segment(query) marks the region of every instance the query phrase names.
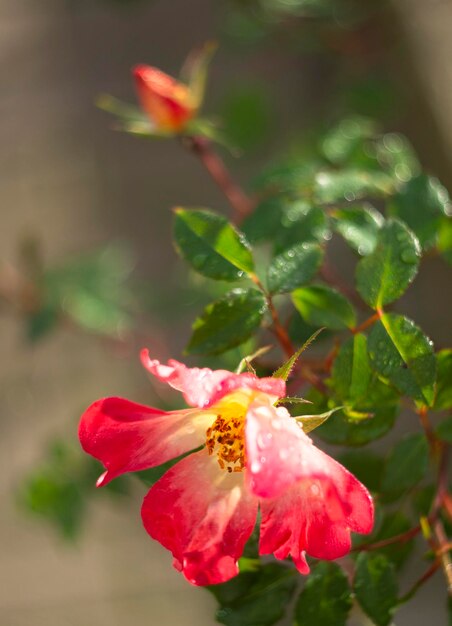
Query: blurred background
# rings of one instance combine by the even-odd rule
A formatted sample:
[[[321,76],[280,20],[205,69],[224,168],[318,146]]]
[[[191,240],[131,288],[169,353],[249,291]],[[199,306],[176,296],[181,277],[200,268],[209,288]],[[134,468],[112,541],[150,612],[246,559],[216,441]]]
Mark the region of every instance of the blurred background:
[[[78,416],[94,399],[117,394],[150,404],[171,402],[150,384],[137,359],[138,349],[146,344],[158,358],[180,357],[189,335],[189,325],[205,301],[171,246],[171,206],[207,206],[227,214],[226,202],[194,158],[173,141],[150,142],[111,130],[111,118],[94,107],[96,96],[105,91],[131,103],[135,99],[129,68],[139,62],[150,63],[176,76],[185,56],[195,46],[213,37],[221,43],[210,72],[205,110],[223,119],[225,133],[242,151],[240,160],[224,153],[232,170],[245,186],[267,164],[289,150],[301,152],[316,143],[317,134],[343,116],[357,114],[375,117],[386,130],[403,132],[409,137],[424,167],[452,189],[452,64],[452,4],[447,0],[144,0],[3,0],[0,4],[0,93],[1,319],[0,472],[1,516],[0,624],[8,626],[214,625],[214,601],[204,592],[192,588],[172,568],[170,554],[148,539],[138,517],[144,489],[139,483],[123,486],[129,494],[96,492],[87,503],[65,473],[79,472],[77,454],[54,440],[75,441]],[[446,266],[439,258],[430,258],[402,303],[440,348],[445,346],[450,322]],[[74,315],[57,326],[51,298],[38,316],[33,314],[33,293],[18,311],[11,294],[22,280],[19,268],[26,275],[40,270]],[[397,617],[397,625],[444,624],[442,579],[437,575]],[[32,497],[49,498],[51,508],[56,487],[46,481],[48,472],[64,475],[60,510],[51,510],[59,532],[24,511],[41,506]],[[47,448],[49,459],[31,493],[22,494],[24,477],[41,465]],[[97,473],[96,466],[81,470],[89,491]],[[350,262],[337,251],[337,264],[346,272]],[[76,298],[60,284],[81,286]]]

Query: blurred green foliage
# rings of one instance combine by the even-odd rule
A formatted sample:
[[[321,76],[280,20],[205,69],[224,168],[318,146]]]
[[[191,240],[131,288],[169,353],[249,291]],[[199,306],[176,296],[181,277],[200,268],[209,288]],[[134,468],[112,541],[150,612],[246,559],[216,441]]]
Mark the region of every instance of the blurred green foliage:
[[[60,439],[49,444],[43,460],[39,466],[34,468],[30,474],[21,485],[17,495],[19,505],[27,511],[51,522],[65,539],[73,540],[79,535],[86,516],[88,501],[94,495],[94,487],[99,474],[100,466],[98,462],[84,454],[74,443],[70,444]],[[122,496],[129,493],[128,478],[121,477],[107,486],[106,493],[116,496]]]

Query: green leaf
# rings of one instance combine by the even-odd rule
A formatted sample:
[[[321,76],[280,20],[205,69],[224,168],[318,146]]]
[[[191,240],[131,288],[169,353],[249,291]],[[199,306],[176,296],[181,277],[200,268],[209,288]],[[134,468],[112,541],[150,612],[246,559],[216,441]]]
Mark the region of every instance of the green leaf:
[[[325,213],[320,207],[316,206],[311,203],[304,200],[289,201],[283,206],[281,216],[279,228],[272,233],[270,238],[274,243],[274,249],[277,254],[302,242],[315,242],[322,243],[330,237],[330,231],[328,221]]]
[[[80,326],[89,331],[107,335],[118,335],[130,326],[129,314],[125,308],[132,300],[125,283],[133,267],[133,259],[122,246],[111,245],[105,248],[74,259],[61,266],[47,270],[44,276],[44,292],[45,308],[62,311]]]
[[[380,197],[391,193],[394,187],[394,183],[391,176],[381,171],[363,170],[354,170],[349,168],[342,171],[321,171],[317,173],[315,179],[314,200],[322,204],[328,204],[346,200],[350,201],[359,199],[369,195],[376,197]]]
[[[282,293],[291,291],[300,286],[310,281],[316,273],[322,261],[323,253],[322,249],[318,244],[303,242],[288,249],[274,258],[268,270],[268,288],[271,293]]]
[[[445,260],[450,264],[452,264],[452,219],[448,218],[443,218],[440,224],[438,234],[438,241],[437,246],[438,250],[442,255]]]
[[[245,571],[229,581],[220,585],[211,586],[207,588],[215,597],[220,605],[216,615],[217,621],[226,626],[272,626],[284,615],[297,582],[295,571],[281,565],[272,563],[261,566],[257,571]]]
[[[436,244],[442,216],[451,214],[452,206],[448,193],[444,186],[435,178],[423,174],[410,180],[406,184],[391,200],[388,207],[389,213],[398,217],[406,223],[418,238],[423,248],[428,249]]]
[[[358,291],[369,306],[375,309],[379,308],[399,298],[404,292],[417,274],[420,254],[420,245],[413,233],[401,222],[391,219],[386,222],[379,232],[377,246],[373,253],[361,260],[358,264],[356,270],[356,282]]]
[[[369,540],[370,543],[382,541],[403,533],[409,530],[413,525],[402,511],[397,510],[387,513],[384,517],[378,532],[374,533]],[[414,540],[408,540],[410,541],[398,542],[384,548],[380,548],[378,552],[385,555],[394,564],[397,569],[403,565],[414,547]]]
[[[388,406],[383,408],[376,407],[371,417],[356,419],[352,417],[348,417],[344,411],[338,412],[330,417],[330,419],[315,433],[323,440],[334,445],[361,446],[384,436],[394,425],[397,413],[397,406]]]
[[[348,416],[343,409],[334,414],[317,430],[316,435],[326,442],[339,445],[357,446],[364,445],[386,434],[394,424],[397,412],[397,407],[394,403],[394,394],[387,397],[382,395],[382,404],[377,403],[373,416],[365,419],[361,417],[358,419]],[[306,398],[313,404],[300,405],[297,409],[298,415],[306,415],[315,412],[325,412],[329,409],[327,397],[314,388],[310,388]]]
[[[350,587],[346,576],[340,567],[336,563],[320,562],[315,567],[308,577],[295,607],[295,625],[300,626],[346,626],[347,618],[353,603]]]
[[[97,478],[102,471],[99,463],[92,458],[85,455],[79,447],[75,447],[62,440],[55,440],[48,446],[43,460],[25,479],[18,489],[18,503],[24,510],[52,523],[63,537],[68,540],[74,540],[80,532],[87,507],[88,497],[95,493],[94,485]],[[103,491],[111,495],[123,495],[128,493],[128,483],[126,477],[118,477],[114,482],[109,484]]]
[[[421,168],[413,147],[405,137],[398,133],[386,133],[380,139],[375,142],[375,156],[379,165],[390,172],[397,182],[402,181],[408,181],[418,174]]]
[[[448,417],[438,425],[435,431],[438,438],[447,443],[452,443],[452,417]]]
[[[377,126],[374,120],[359,116],[353,116],[342,120],[325,135],[322,144],[322,150],[326,157],[334,164],[340,165],[346,163],[358,152],[362,151],[364,141],[373,138],[378,130]]]
[[[436,357],[437,363],[437,380],[434,407],[433,405],[434,410],[443,410],[452,408],[452,349],[446,349],[437,353]]]
[[[26,321],[26,331],[27,337],[32,343],[42,338],[55,329],[60,318],[60,312],[56,304],[45,305],[37,311],[27,316]]]
[[[280,378],[286,381],[290,375],[298,359],[303,352],[312,344],[323,329],[322,328],[315,331],[304,343],[285,363],[271,375],[276,378]]]
[[[356,207],[340,209],[335,209],[332,213],[332,222],[334,230],[342,236],[351,248],[363,256],[367,256],[373,252],[377,244],[378,233],[384,222],[383,216],[375,209],[370,205],[366,204],[361,207]]]
[[[341,347],[337,355],[333,365],[331,382],[334,389],[341,401],[351,407],[359,408],[363,408],[367,399],[367,392],[372,376],[372,370],[370,366],[367,351],[367,340],[365,335],[358,333],[346,341]]]
[[[267,306],[265,298],[261,292],[255,289],[234,289],[206,307],[201,317],[197,318],[193,325],[193,333],[187,348],[187,354],[219,354],[246,341],[259,327]]]
[[[268,89],[264,85],[249,84],[238,86],[233,82],[234,86],[230,85],[226,92],[226,96],[221,108],[220,116],[222,123],[223,131],[232,143],[242,150],[249,150],[257,147],[266,139],[271,129],[271,106]]]
[[[383,492],[391,494],[401,493],[410,489],[416,485],[426,474],[428,467],[428,444],[424,435],[417,433],[405,437],[393,447],[387,458],[383,474],[381,487]]]
[[[310,324],[337,330],[354,327],[356,323],[356,316],[353,308],[350,302],[341,294],[337,291],[329,287],[322,285],[314,285],[307,287],[303,287],[293,291],[291,295],[295,307],[306,321]]]
[[[252,212],[245,219],[241,225],[242,231],[250,242],[254,244],[259,242],[273,239],[280,230],[282,226],[281,222],[283,214],[287,201],[285,197],[278,195],[279,196],[267,198],[260,202]]]
[[[340,462],[366,486],[370,491],[379,492],[380,488],[381,479],[384,463],[383,459],[372,451],[367,450],[351,450],[346,452],[340,456]]]
[[[245,273],[252,273],[254,269],[254,264],[250,248],[243,234],[238,231],[223,217],[207,210],[177,208],[175,212],[174,227],[174,238],[176,247],[183,258],[196,270],[207,277],[219,280],[234,281],[243,277]]]
[[[432,343],[412,321],[404,317],[391,313],[385,314],[380,319],[372,328],[368,338],[368,350],[372,367],[382,376],[393,384],[402,393],[430,406],[433,402],[436,373],[436,362],[432,347]]]
[[[382,554],[371,554],[362,552],[359,556],[356,563],[356,567],[354,583],[354,589],[357,600],[364,611],[377,626],[387,626],[391,623],[393,614],[397,606],[398,587],[393,564]]]
[[[300,416],[295,418],[301,425],[305,433],[308,433],[322,425],[325,422],[335,413],[343,407],[337,407],[325,412],[320,414],[312,415],[306,415]]]

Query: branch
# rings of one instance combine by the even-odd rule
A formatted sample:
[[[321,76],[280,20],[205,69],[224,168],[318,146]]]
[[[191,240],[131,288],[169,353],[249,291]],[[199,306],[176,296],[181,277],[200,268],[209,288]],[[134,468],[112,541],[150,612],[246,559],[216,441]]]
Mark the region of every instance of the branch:
[[[213,149],[211,144],[207,139],[197,136],[183,137],[183,142],[200,160],[210,175],[227,199],[234,211],[232,221],[237,224],[252,211],[254,203],[245,193],[242,189],[232,178],[223,161]]]

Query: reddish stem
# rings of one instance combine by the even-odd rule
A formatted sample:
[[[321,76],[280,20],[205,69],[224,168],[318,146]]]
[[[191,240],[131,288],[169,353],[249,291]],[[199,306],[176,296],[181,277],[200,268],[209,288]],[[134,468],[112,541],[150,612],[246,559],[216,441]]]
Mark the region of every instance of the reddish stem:
[[[380,309],[378,309],[377,312],[370,317],[362,323],[356,327],[350,330],[354,334],[356,334],[362,332],[370,327],[382,317],[383,311]]]
[[[384,548],[388,546],[392,545],[396,543],[404,543],[415,537],[421,530],[421,526],[417,525],[409,530],[389,538],[377,542],[365,544],[360,545],[352,550],[356,552],[365,551],[371,551]]]
[[[287,331],[281,322],[277,311],[274,305],[271,295],[266,290],[257,276],[254,274],[250,276],[256,285],[262,292],[266,299],[268,308],[272,317],[273,327],[273,331],[282,349],[289,358],[294,354],[295,350]]]
[[[253,210],[253,205],[252,201],[232,178],[223,161],[213,150],[211,144],[207,139],[197,136],[184,138],[192,152],[197,155],[214,181],[226,197],[234,211],[232,221],[238,223]]]

